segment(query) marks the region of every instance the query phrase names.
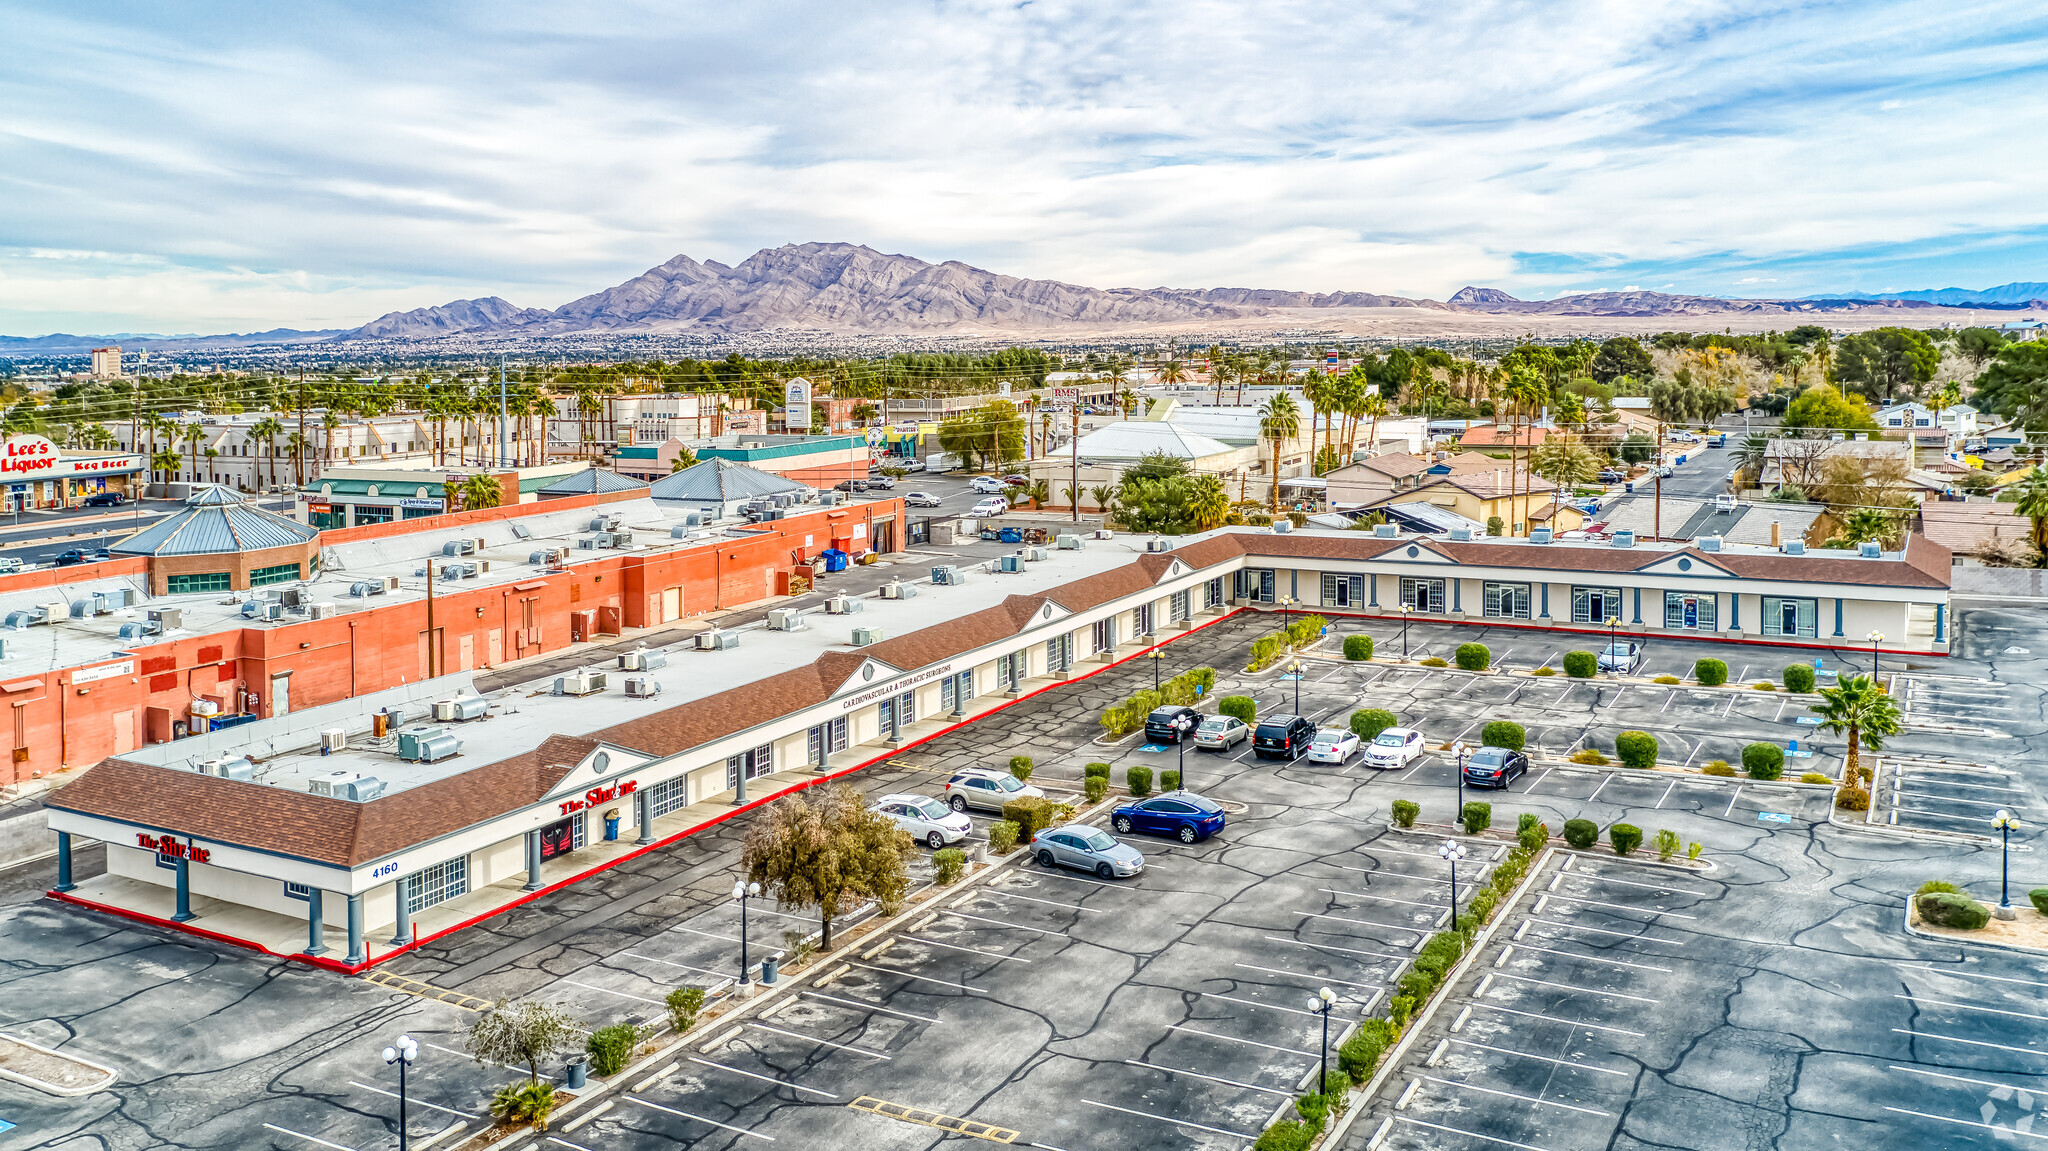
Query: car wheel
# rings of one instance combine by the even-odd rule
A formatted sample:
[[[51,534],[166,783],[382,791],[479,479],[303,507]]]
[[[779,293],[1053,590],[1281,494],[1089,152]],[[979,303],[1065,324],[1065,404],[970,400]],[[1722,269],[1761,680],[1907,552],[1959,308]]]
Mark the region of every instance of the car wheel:
[[[1043,867],[1050,868],[1054,866],[1055,862],[1053,854],[1048,850],[1041,850],[1036,857],[1038,864]]]
[[[949,798],[949,803],[952,809],[956,812],[964,812],[967,808],[967,803],[964,796],[956,795]]]
[[[1130,834],[1132,830],[1132,824],[1130,818],[1123,816],[1119,816],[1114,821],[1114,825],[1117,831],[1122,834]]]
[[[1107,862],[1098,864],[1095,870],[1098,877],[1105,880],[1109,880],[1114,878],[1114,870]]]
[[[940,850],[944,845],[944,839],[940,832],[933,831],[927,834],[926,840],[928,847],[934,851]]]
[[[1189,825],[1183,825],[1180,829],[1178,835],[1180,841],[1187,844],[1191,844],[1195,842],[1197,838],[1197,834],[1195,828]]]

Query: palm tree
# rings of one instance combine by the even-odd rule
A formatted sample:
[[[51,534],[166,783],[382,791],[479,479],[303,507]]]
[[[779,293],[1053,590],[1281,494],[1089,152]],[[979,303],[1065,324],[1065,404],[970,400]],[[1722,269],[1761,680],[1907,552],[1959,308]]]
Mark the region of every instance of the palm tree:
[[[205,428],[197,422],[185,426],[182,433],[191,454],[192,470],[196,483],[199,472],[199,452],[201,443],[206,439]]]
[[[283,434],[285,429],[281,421],[272,416],[267,416],[250,428],[250,437],[263,443],[269,459],[269,476],[271,486],[276,486],[276,437]]]
[[[1091,488],[1089,493],[1095,500],[1098,510],[1106,514],[1111,510],[1116,492],[1115,487],[1108,485],[1096,485]]]
[[[1228,365],[1224,351],[1220,345],[1211,345],[1207,350],[1206,355],[1215,392],[1214,398],[1216,406],[1221,406],[1222,394],[1228,375]]]
[[[1336,393],[1339,389],[1333,386],[1334,378],[1312,368],[1303,385],[1303,396],[1310,406],[1310,432],[1312,461],[1316,451],[1315,441],[1318,434],[1318,424],[1323,422],[1326,411],[1334,414]]]
[[[1821,382],[1830,382],[1833,354],[1831,337],[1824,333],[1811,345],[1810,359],[1818,370]]]
[[[303,487],[306,481],[304,464],[306,452],[309,442],[302,432],[294,430],[287,436],[287,445],[294,458],[295,486]]]
[[[1882,750],[1884,738],[1897,734],[1901,727],[1902,717],[1896,702],[1880,688],[1873,676],[1852,675],[1841,681],[1837,687],[1819,689],[1821,701],[1811,709],[1821,720],[1821,727],[1835,734],[1847,734],[1847,748],[1844,783],[1860,782],[1859,751],[1863,745],[1874,751]]]
[[[1259,408],[1260,422],[1259,429],[1261,437],[1272,441],[1272,458],[1273,466],[1269,510],[1278,513],[1279,459],[1283,442],[1297,437],[1300,430],[1300,412],[1290,392],[1280,391]]]
[[[2017,494],[2016,511],[2031,520],[2031,536],[2037,552],[2037,563],[2048,562],[2048,470],[2037,464],[2015,486]]]
[[[1897,526],[1892,516],[1877,508],[1859,508],[1852,512],[1843,522],[1839,533],[1827,541],[1826,547],[1854,548],[1864,542],[1873,541],[1884,542],[1890,540],[1897,533]]]
[[[323,412],[320,423],[325,433],[325,443],[322,462],[329,462],[333,461],[334,441],[334,432],[345,423],[340,413],[331,406]]]
[[[1760,476],[1766,462],[1769,445],[1768,437],[1760,433],[1754,433],[1741,440],[1731,454],[1731,458],[1739,477],[1748,474]]]
[[[503,489],[497,477],[487,472],[479,472],[467,478],[460,486],[460,496],[465,510],[499,507],[502,501]]]
[[[218,482],[217,475],[214,471],[216,464],[215,462],[220,453],[216,447],[207,447],[204,452],[207,463],[207,474],[209,482]]]
[[[164,477],[163,482],[169,482],[167,477],[180,467],[181,456],[174,448],[167,446],[150,453],[150,466]]]
[[[1118,401],[1126,419],[1131,419],[1139,398],[1135,390],[1125,386],[1118,394]]]
[[[1207,531],[1222,526],[1229,512],[1229,500],[1221,479],[1214,475],[1205,474],[1191,478],[1187,483],[1182,511],[1184,520],[1196,531]]]
[[[1355,437],[1357,419],[1370,419],[1367,451],[1370,455],[1377,448],[1377,425],[1383,417],[1389,413],[1390,407],[1385,397],[1376,389],[1368,389],[1358,401],[1353,419],[1353,432]],[[1347,440],[1346,453],[1347,461],[1355,451],[1355,443]]]

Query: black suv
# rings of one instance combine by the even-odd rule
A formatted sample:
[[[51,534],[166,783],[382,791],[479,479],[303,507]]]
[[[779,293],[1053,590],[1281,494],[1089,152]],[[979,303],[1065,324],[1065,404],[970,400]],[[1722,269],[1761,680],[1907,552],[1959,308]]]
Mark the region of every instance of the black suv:
[[[1527,773],[1529,765],[1528,757],[1522,752],[1493,747],[1482,747],[1466,759],[1464,767],[1464,779],[1467,786],[1506,788],[1512,780]]]
[[[1262,719],[1255,729],[1253,743],[1255,755],[1260,759],[1275,758],[1293,760],[1307,753],[1314,738],[1317,728],[1313,721],[1301,716],[1286,714],[1275,714]]]
[[[1201,721],[1202,715],[1190,706],[1170,705],[1158,708],[1147,715],[1145,726],[1145,735],[1148,741],[1175,744],[1192,734]]]
[[[84,501],[83,506],[90,507],[117,507],[124,505],[125,499],[123,494],[116,492],[102,492],[90,496]]]

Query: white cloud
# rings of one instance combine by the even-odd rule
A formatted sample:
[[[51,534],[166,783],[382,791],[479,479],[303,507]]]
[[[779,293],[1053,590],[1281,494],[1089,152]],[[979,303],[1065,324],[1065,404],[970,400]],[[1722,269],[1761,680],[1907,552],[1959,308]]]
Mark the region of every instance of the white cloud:
[[[0,12],[0,33],[39,50],[17,55],[0,86],[11,113],[0,135],[0,329],[343,326],[383,311],[480,293],[551,307],[681,253],[734,262],[764,244],[841,239],[1018,274],[1110,285],[1247,286],[1443,295],[1472,282],[1543,296],[1646,272],[1693,292],[1780,281],[1822,291],[1839,254],[1887,246],[1957,249],[2035,227],[2047,160],[2009,141],[2042,136],[2048,111],[2029,91],[2047,44],[2039,11],[2014,2],[1935,12],[1894,0],[1843,13],[1796,3],[1423,4],[981,3],[830,8],[771,3],[702,10],[655,5],[593,13],[550,6],[379,11],[222,9],[175,22],[144,6]]]

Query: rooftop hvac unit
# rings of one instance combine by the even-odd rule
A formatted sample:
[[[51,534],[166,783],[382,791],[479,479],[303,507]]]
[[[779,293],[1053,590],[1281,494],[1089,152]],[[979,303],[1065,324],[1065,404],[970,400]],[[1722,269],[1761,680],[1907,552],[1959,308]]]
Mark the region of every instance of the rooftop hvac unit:
[[[965,577],[960,568],[954,565],[946,565],[931,568],[931,582],[936,585],[962,585],[966,582]]]
[[[317,620],[331,618],[337,613],[337,605],[330,601],[313,602],[309,608],[310,618]]]
[[[69,605],[60,601],[43,605],[41,609],[41,618],[43,622],[53,623],[67,618],[69,614]]]
[[[300,589],[284,589],[277,597],[282,606],[286,608],[298,608],[303,606],[303,600]]]
[[[630,698],[652,698],[659,695],[662,690],[661,684],[650,677],[642,675],[625,677],[625,694]]]
[[[117,606],[124,607],[134,607],[141,601],[141,592],[135,588],[122,588],[116,593],[119,601]]]
[[[463,556],[473,554],[476,549],[476,541],[469,539],[461,539],[445,542],[442,549],[442,555],[448,557]]]
[[[761,519],[771,521],[786,519],[786,510],[779,506],[770,506],[763,509]]]
[[[591,520],[587,525],[587,529],[593,532],[604,532],[609,530],[607,517],[599,516]]]
[[[787,492],[772,493],[770,498],[776,508],[788,508],[796,504],[796,494]]]
[[[653,650],[642,647],[622,654],[619,658],[619,667],[625,670],[640,671],[658,670],[667,666],[668,660],[666,651]]]
[[[1787,555],[1803,555],[1805,551],[1805,544],[1803,540],[1788,540],[1783,543],[1780,548],[1781,553]]]
[[[1271,527],[1274,534],[1286,534],[1292,531],[1293,525],[1291,520],[1286,518],[1280,518],[1273,521]]]
[[[1532,543],[1541,544],[1550,544],[1553,540],[1553,529],[1546,527],[1538,527],[1532,529],[1530,538]]]
[[[1707,552],[1721,552],[1723,545],[1723,537],[1716,535],[1698,536],[1695,541],[1700,550]]]
[[[308,781],[308,790],[311,794],[336,798],[343,798],[342,789],[363,778],[359,773],[343,770],[331,773],[325,776],[316,777]]]
[[[516,539],[523,540],[532,539],[532,534],[529,528],[522,524],[516,522],[510,525],[511,530]]]
[[[1006,573],[1021,573],[1024,569],[1024,561],[1020,555],[1006,555],[997,558],[996,571]]]
[[[1714,509],[1717,514],[1729,514],[1737,511],[1737,501],[1732,495],[1716,495]]]
[[[426,739],[443,734],[445,729],[430,725],[419,725],[402,729],[398,733],[398,754],[401,759],[416,760],[420,758],[420,744]]]
[[[243,602],[241,614],[246,618],[262,621],[276,621],[282,618],[283,604],[276,601],[252,599]]]
[[[1399,532],[1398,526],[1390,523],[1382,523],[1374,526],[1373,531],[1375,538],[1398,538]]]
[[[1470,527],[1456,526],[1450,530],[1450,539],[1453,541],[1468,542],[1473,539]],[[1275,527],[1279,527],[1276,522]]]
[[[739,635],[735,632],[712,629],[698,634],[695,638],[695,645],[698,650],[726,650],[739,646]]]
[[[452,722],[456,719],[455,708],[455,701],[451,699],[434,701],[432,708],[432,717],[435,721],[444,722]]]
[[[1106,540],[1114,538],[1114,533],[1111,529],[1105,528],[1099,528],[1093,533],[1093,537],[1098,540]]]
[[[683,523],[684,527],[694,527],[703,526],[707,521],[706,513],[702,511],[688,511],[684,513]]]
[[[582,667],[571,673],[556,678],[553,693],[559,695],[584,696],[603,692],[607,686],[607,678],[604,672]]]
[[[395,592],[399,590],[400,582],[399,577],[395,576],[382,577],[385,593]],[[373,594],[378,594],[373,590]]]
[[[876,628],[854,628],[851,635],[851,645],[857,647],[862,647],[881,642],[884,638],[883,630]]]
[[[480,564],[475,562],[470,562],[459,565],[461,579],[476,579],[480,573]]]
[[[458,696],[453,702],[453,719],[459,722],[465,722],[485,717],[488,710],[488,702],[480,696]]]
[[[353,597],[361,598],[377,594],[383,594],[383,586],[381,582],[363,581],[356,581],[351,585],[349,594]]]
[[[771,609],[768,614],[767,625],[770,630],[785,631],[801,630],[804,626],[804,618],[798,609],[786,608],[784,609]]]
[[[333,794],[335,798],[356,802],[367,802],[380,797],[386,790],[385,782],[375,777],[361,776],[352,780],[336,784]]]
[[[1056,537],[1056,547],[1060,550],[1083,550],[1085,541],[1080,535],[1063,534]]]
[[[157,634],[160,626],[150,621],[134,621],[121,624],[117,630],[118,637],[122,639],[133,639],[142,638]],[[13,615],[23,613],[12,613],[9,617],[9,626],[12,626]]]
[[[843,499],[842,493],[827,490],[819,493],[818,503],[823,506],[831,506],[840,504]]]
[[[347,737],[345,729],[339,728],[321,730],[320,735],[320,747],[323,754],[345,750],[347,745]]]
[[[850,614],[864,611],[864,599],[842,595],[827,598],[824,605],[826,611],[830,614]]]
[[[38,622],[42,622],[38,614],[33,611],[15,611],[7,613],[5,620],[5,626],[17,630],[24,629]]]
[[[395,732],[405,724],[406,718],[406,713],[403,707],[394,705],[384,708],[382,714],[386,716],[388,730]]]
[[[1030,546],[1023,549],[1022,554],[1023,559],[1027,561],[1041,561],[1048,558],[1049,553],[1046,548],[1039,546]]]
[[[440,567],[438,574],[443,581],[457,581],[464,577],[465,568],[469,565],[459,564],[445,564]]]
[[[1161,538],[1153,538],[1146,541],[1146,552],[1151,553],[1162,553],[1170,550],[1170,546],[1167,541]]]
[[[198,773],[217,777],[245,781],[253,781],[256,766],[246,756],[231,756],[203,761],[198,765]]]
[[[491,570],[491,561],[487,560],[478,560],[473,565],[479,574],[488,574]]]
[[[1633,530],[1627,529],[1614,531],[1611,543],[1614,548],[1632,548],[1635,543],[1635,534]]]
[[[1863,558],[1869,558],[1873,559],[1880,558],[1882,553],[1882,546],[1880,541],[1862,541],[1859,547],[1859,555]]]
[[[893,581],[880,589],[881,598],[888,599],[903,599],[914,598],[917,593],[916,586],[897,581]]]
[[[437,762],[459,754],[463,745],[458,737],[444,733],[435,736],[423,738],[419,741],[417,758],[421,762]]]
[[[73,601],[69,606],[68,614],[70,618],[79,619],[89,618],[95,614],[96,598],[83,598]]]
[[[606,546],[598,542],[600,537],[594,536],[586,536],[576,539],[576,548],[583,550],[594,550]]]

